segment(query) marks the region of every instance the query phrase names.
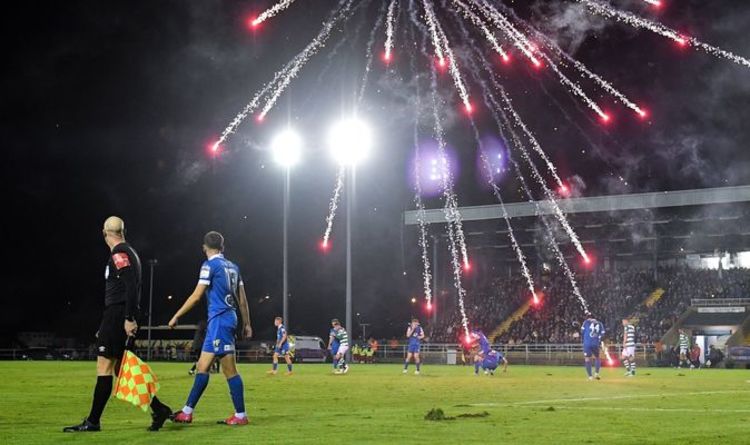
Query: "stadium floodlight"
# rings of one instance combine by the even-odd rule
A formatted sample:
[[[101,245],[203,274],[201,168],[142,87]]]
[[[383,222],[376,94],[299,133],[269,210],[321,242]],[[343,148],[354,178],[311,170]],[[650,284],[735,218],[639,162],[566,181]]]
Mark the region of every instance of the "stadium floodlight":
[[[372,136],[369,127],[361,120],[354,118],[350,118],[338,122],[330,129],[328,142],[332,155],[337,162],[343,166],[353,167],[365,159],[370,150],[372,143]]]
[[[290,168],[300,160],[302,148],[302,141],[299,135],[291,129],[286,129],[281,132],[273,139],[271,147],[274,159],[276,163],[286,168]]]

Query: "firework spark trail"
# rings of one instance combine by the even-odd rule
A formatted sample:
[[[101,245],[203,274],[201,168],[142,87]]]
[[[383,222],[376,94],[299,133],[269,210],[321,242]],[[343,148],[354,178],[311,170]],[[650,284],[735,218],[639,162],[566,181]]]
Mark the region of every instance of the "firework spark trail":
[[[436,20],[431,6],[428,0],[423,0],[423,4],[425,11],[425,20],[428,26],[436,56],[441,67],[445,65],[445,58],[436,25]]]
[[[276,4],[262,13],[256,18],[251,23],[253,27],[257,26],[276,15],[280,12],[288,8],[296,0],[281,0]]]
[[[480,29],[493,48],[502,58],[506,62],[510,60],[508,54],[502,47],[493,33],[489,29],[483,20],[470,9],[469,6],[464,3],[460,0],[453,0],[453,3],[461,8],[465,17],[468,17],[476,27]]]
[[[457,208],[457,202],[453,188],[452,176],[449,167],[445,144],[444,131],[440,120],[437,89],[437,74],[433,65],[431,72],[432,105],[434,124],[434,131],[438,144],[438,152],[441,159],[443,193],[445,202],[443,210],[447,221],[447,229],[449,240],[449,247],[451,255],[451,262],[453,269],[454,286],[457,292],[462,324],[466,338],[469,338],[469,324],[464,303],[466,292],[462,284],[462,271],[457,244],[461,244],[461,251],[464,261],[464,265],[468,265],[468,260],[460,213]]]
[[[541,57],[549,64],[552,69],[558,76],[562,84],[568,87],[572,94],[577,96],[590,108],[599,116],[602,121],[607,122],[610,120],[610,116],[602,110],[600,106],[595,101],[588,97],[579,85],[568,78],[565,74],[561,72],[556,63],[549,57],[545,54],[541,52]]]
[[[523,34],[519,32],[505,16],[485,0],[471,0],[473,5],[479,8],[484,14],[487,19],[493,22],[513,43],[516,48],[520,51],[537,67],[541,66],[541,62],[532,52],[534,47]]]
[[[693,37],[687,37],[682,35],[677,31],[666,26],[660,23],[645,19],[628,12],[619,10],[610,6],[594,0],[578,0],[586,5],[593,13],[625,23],[636,28],[646,29],[662,36],[670,39],[682,46],[690,45],[701,49],[707,53],[718,58],[723,58],[737,64],[750,68],[750,60],[746,58],[720,48],[701,41]]]
[[[385,3],[381,5],[381,10],[378,15],[375,25],[371,31],[366,47],[366,64],[357,100],[358,106],[362,101],[367,87],[369,74],[371,70],[373,62],[373,48],[377,32],[381,27],[383,23],[383,11],[385,7]]]
[[[535,200],[517,162],[509,154],[509,160],[513,165],[516,174],[528,199],[534,203],[539,218],[543,221],[550,239],[550,245],[570,284],[574,295],[582,306],[584,312],[588,312],[588,306],[579,289],[574,275],[559,247],[552,228],[547,219],[541,212],[538,201]],[[477,77],[484,86],[483,99],[495,122],[500,135],[508,147],[512,146],[504,133],[510,133],[513,144],[522,155],[527,152],[520,138],[513,128],[512,124],[506,112],[478,75]],[[530,276],[525,274],[529,285],[533,288],[533,281],[531,281]],[[516,255],[523,255],[519,247]],[[535,302],[539,301],[538,297],[533,293]],[[474,47],[476,54],[481,57],[479,51]],[[508,216],[503,206],[504,217]],[[499,86],[492,77],[494,85]],[[488,64],[484,59],[482,64]],[[529,161],[527,154],[524,158]],[[497,197],[501,199],[498,192]]]
[[[386,28],[386,38],[384,46],[384,58],[387,63],[391,60],[391,53],[394,45],[395,23],[396,14],[395,12],[397,4],[397,0],[391,0],[388,9],[387,13]]]
[[[337,175],[335,189],[329,204],[329,212],[326,218],[326,228],[324,234],[322,247],[327,249],[335,216],[340,198],[341,192],[343,188],[345,172],[345,167],[341,166]]]
[[[315,55],[324,45],[335,25],[340,21],[346,17],[351,8],[353,0],[341,0],[331,19],[325,22],[319,34],[309,43],[307,47],[294,58],[291,68],[283,75],[276,85],[271,95],[267,100],[258,117],[261,121],[275,104],[278,99],[297,75],[311,57]]]
[[[477,127],[473,118],[470,118],[470,121],[483,165],[484,165],[488,183],[491,187],[496,198],[500,205],[503,217],[507,227],[508,235],[520,266],[521,270],[533,299],[534,304],[539,304],[539,298],[535,290],[534,282],[526,262],[525,256],[515,236],[513,228],[498,185],[494,178],[493,169],[485,150]],[[489,91],[487,84],[481,77],[474,61],[469,56],[468,59],[470,71],[475,79],[481,87],[482,91]],[[459,22],[461,29],[468,42],[470,40],[468,31],[463,23]],[[484,98],[485,106],[488,107],[499,124],[495,111],[491,108],[491,104]],[[481,57],[481,53],[472,43],[472,46],[478,56]]]
[[[455,58],[446,35],[437,19],[435,19],[435,23],[442,42],[443,42],[445,54],[448,60],[449,71],[453,79],[456,88],[467,112],[472,113],[472,108],[468,93],[460,72]]]
[[[587,263],[591,260],[582,245],[577,235],[570,225],[565,215],[560,208],[556,200],[554,195],[547,185],[523,144],[518,146],[522,156],[529,166],[535,179],[543,190],[548,199],[557,219],[568,235],[579,253]],[[533,138],[533,136],[527,128],[513,107],[512,102],[504,88],[497,80],[490,64],[486,60],[482,59],[482,64],[484,68],[488,73],[493,86],[500,92],[504,107],[494,103],[505,115],[505,111],[512,116],[514,121],[524,132],[528,137]],[[535,150],[538,148],[540,155],[544,153],[538,143],[532,144]],[[554,167],[549,161],[548,167]],[[556,177],[562,187],[562,182]],[[548,160],[545,153],[544,158]]]
[[[641,0],[644,2],[649,4],[653,6],[661,6],[661,1],[659,0]]]
[[[414,199],[417,210],[417,219],[419,227],[419,243],[421,251],[423,266],[423,285],[427,307],[430,308],[432,304],[432,295],[431,282],[432,278],[430,261],[428,252],[429,244],[428,246],[427,228],[425,207],[422,199],[421,176],[421,163],[419,142],[418,138],[419,116],[419,109],[420,107],[419,96],[417,96],[417,119],[415,123],[414,134],[415,160],[414,172],[415,178],[415,194]]]
[[[415,157],[414,176],[415,174],[415,192],[414,199],[417,210],[417,219],[419,227],[419,245],[421,250],[423,269],[422,275],[424,292],[427,308],[431,310],[432,302],[432,292],[431,283],[432,279],[431,266],[428,252],[429,248],[427,233],[427,228],[425,207],[422,199],[421,174],[421,156],[419,142],[419,129],[421,113],[421,97],[419,77],[416,70],[415,62],[415,58],[411,56],[410,61],[411,69],[415,77],[416,92],[414,137]],[[412,40],[415,40],[414,31],[411,27],[411,32]],[[426,44],[426,40],[423,40],[423,48]]]
[[[647,113],[638,105],[631,100],[623,93],[618,90],[610,83],[597,74],[593,72],[584,64],[573,57],[565,51],[553,40],[535,28],[528,22],[522,19],[510,8],[503,7],[503,10],[507,12],[518,22],[522,24],[528,32],[532,34],[543,43],[549,49],[577,69],[582,76],[591,80],[597,84],[603,89],[618,100],[627,107],[634,111],[641,117],[646,117]]]
[[[523,145],[519,146],[522,156],[529,166],[535,178],[540,185],[548,199],[553,209],[554,214],[570,238],[577,250],[587,264],[590,260],[577,235],[570,225],[565,215],[560,208],[556,200],[554,195],[547,185],[537,168],[530,157],[528,152]],[[503,87],[498,84],[494,85],[499,88],[503,101],[507,110],[517,117],[517,112],[513,109],[511,101]]]

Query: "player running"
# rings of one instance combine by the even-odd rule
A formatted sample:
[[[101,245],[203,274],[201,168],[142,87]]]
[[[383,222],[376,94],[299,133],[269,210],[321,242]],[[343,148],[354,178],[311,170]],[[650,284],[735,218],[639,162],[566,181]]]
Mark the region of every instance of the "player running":
[[[498,367],[501,362],[503,366],[502,372],[507,372],[508,363],[507,359],[498,351],[494,350],[490,350],[485,356],[482,362],[481,366],[484,371],[484,374],[494,375],[494,373]]]
[[[235,355],[235,333],[238,322],[237,309],[242,316],[244,338],[250,338],[252,334],[248,306],[244,287],[238,266],[223,257],[224,239],[220,233],[212,231],[204,235],[203,250],[207,258],[200,269],[199,280],[193,292],[169,322],[169,327],[174,328],[180,318],[199,302],[203,295],[207,294],[208,321],[206,335],[198,362],[197,371],[193,385],[184,408],[173,415],[172,420],[177,423],[192,423],[194,410],[209,381],[209,370],[215,357],[220,359],[236,412],[227,419],[218,423],[229,425],[248,425],[248,419],[245,411],[243,382],[237,371]]]
[[[340,374],[348,373],[349,367],[346,362],[346,354],[349,349],[349,341],[347,332],[344,327],[342,327],[338,319],[333,319],[331,323],[333,328],[334,336],[339,343],[338,348],[334,357],[334,365],[335,373]]]
[[[685,330],[681,328],[679,330],[679,338],[678,342],[679,350],[679,361],[678,368],[682,367],[683,363],[687,366],[689,363],[688,359],[688,355],[690,348],[690,339]],[[690,363],[691,370],[694,366]]]
[[[626,370],[625,377],[633,377],[636,373],[635,350],[635,326],[631,324],[628,319],[622,319],[623,331],[623,348],[621,357]]]
[[[491,348],[489,340],[483,332],[479,329],[472,329],[471,337],[473,341],[477,343],[477,350],[474,354],[474,374],[478,376],[479,374],[479,370],[483,362],[485,357],[491,352]]]
[[[587,312],[587,319],[583,322],[581,330],[581,336],[583,340],[583,348],[585,359],[585,366],[589,380],[600,379],[599,371],[601,366],[600,353],[601,340],[606,332],[603,324],[591,316],[591,314]],[[591,358],[594,357],[595,371],[592,376],[592,369]]]
[[[408,338],[408,347],[403,372],[405,375],[408,371],[408,366],[411,359],[413,358],[416,368],[415,375],[419,375],[421,363],[420,354],[421,341],[423,340],[425,336],[423,328],[421,327],[417,318],[413,318],[408,326],[406,333],[406,337]]]
[[[277,336],[273,359],[273,369],[267,372],[273,375],[277,375],[278,362],[279,356],[284,356],[287,366],[287,371],[286,375],[292,375],[292,360],[288,338],[288,334],[284,325],[282,317],[275,317],[274,324],[277,328]]]

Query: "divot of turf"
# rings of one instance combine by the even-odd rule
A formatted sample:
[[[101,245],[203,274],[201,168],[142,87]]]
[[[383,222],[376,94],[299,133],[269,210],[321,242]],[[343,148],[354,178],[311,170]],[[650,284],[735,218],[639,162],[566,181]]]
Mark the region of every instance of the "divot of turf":
[[[480,413],[464,413],[457,416],[459,418],[479,418],[488,417],[490,414],[486,411],[484,411]]]
[[[455,420],[455,417],[447,417],[444,412],[441,408],[433,408],[425,415],[424,419],[430,421],[438,421]]]
[[[552,412],[557,410],[552,406],[550,406],[546,408],[542,411]]]

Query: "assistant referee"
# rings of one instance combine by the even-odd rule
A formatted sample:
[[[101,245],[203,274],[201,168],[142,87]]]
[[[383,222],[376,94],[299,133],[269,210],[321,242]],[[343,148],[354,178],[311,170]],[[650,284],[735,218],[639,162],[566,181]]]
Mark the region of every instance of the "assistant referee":
[[[103,411],[112,393],[113,379],[118,363],[124,352],[128,338],[136,335],[138,325],[136,320],[139,311],[142,276],[141,263],[137,253],[125,240],[125,222],[117,216],[110,216],[104,223],[102,232],[106,243],[110,250],[110,255],[105,271],[105,307],[97,337],[97,378],[90,413],[80,424],[63,428],[63,432],[93,432],[101,430],[100,419]],[[171,409],[154,397],[151,404],[152,414],[152,423],[148,430],[158,431],[171,414]]]

